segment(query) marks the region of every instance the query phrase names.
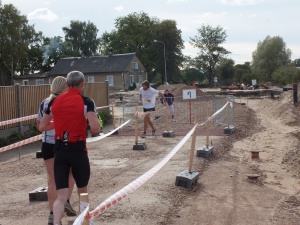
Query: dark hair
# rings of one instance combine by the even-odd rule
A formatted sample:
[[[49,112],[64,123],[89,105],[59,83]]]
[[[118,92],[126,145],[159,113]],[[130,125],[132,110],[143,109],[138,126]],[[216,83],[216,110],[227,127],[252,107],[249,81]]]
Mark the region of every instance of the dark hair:
[[[142,85],[145,85],[148,89],[150,86],[149,81],[146,80],[142,82]]]

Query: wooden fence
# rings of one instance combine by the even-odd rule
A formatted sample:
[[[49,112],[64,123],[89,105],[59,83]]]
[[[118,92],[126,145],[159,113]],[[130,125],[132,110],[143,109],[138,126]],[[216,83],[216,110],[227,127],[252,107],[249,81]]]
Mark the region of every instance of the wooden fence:
[[[50,92],[50,85],[21,85],[17,84],[13,86],[0,86],[0,121],[4,121],[22,117],[37,114],[39,109],[40,104],[45,98],[49,96]],[[109,106],[109,95],[108,82],[106,81],[104,82],[90,83],[86,83],[83,93],[86,96],[94,100],[97,107],[105,106]],[[0,130],[25,125],[31,124],[36,122],[36,120],[29,120],[16,124],[12,124],[1,126]]]

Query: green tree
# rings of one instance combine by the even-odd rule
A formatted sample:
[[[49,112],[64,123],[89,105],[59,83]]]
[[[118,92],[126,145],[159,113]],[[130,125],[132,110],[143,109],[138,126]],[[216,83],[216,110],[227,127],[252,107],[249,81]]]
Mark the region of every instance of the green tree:
[[[121,54],[131,52],[135,52],[145,67],[148,72],[148,79],[151,80],[160,75],[162,82],[164,79],[164,47],[159,43],[154,43],[154,40],[159,40],[165,44],[166,51],[167,71],[168,81],[179,75],[179,66],[182,60],[181,48],[183,48],[183,42],[181,38],[181,31],[177,29],[175,21],[170,20],[160,21],[156,17],[152,18],[147,14],[143,12],[139,13],[135,12],[124,17],[120,17],[116,19],[115,24],[116,29],[109,33],[105,32],[101,38],[101,52],[106,55],[111,49],[113,53]]]
[[[290,65],[280,67],[273,73],[272,74],[272,80],[278,84],[280,85],[284,85],[294,83],[298,83],[300,80],[300,72],[293,63],[288,64]]]
[[[234,66],[234,81],[235,83],[239,83],[250,84],[251,82],[251,67],[250,62],[246,62],[243,64],[238,64]]]
[[[195,82],[203,82],[205,78],[205,75],[200,71],[198,70],[200,69],[194,68],[188,68],[184,70],[183,79],[184,79],[184,83],[186,83],[190,85],[194,84],[192,83]]]
[[[99,45],[100,44],[100,40],[97,36],[98,30],[96,26],[92,23],[89,20],[88,23],[84,22],[76,21],[71,21],[69,27],[64,27],[62,28],[65,34],[65,41],[70,42],[72,45],[75,54],[77,54],[73,56],[89,56],[97,54]]]
[[[232,85],[230,84],[234,83],[234,61],[231,59],[222,58],[216,67],[216,75],[218,79],[218,83],[220,83],[227,86],[228,85]]]
[[[164,20],[158,24],[157,29],[157,35],[156,40],[163,42],[165,47],[166,66],[167,74],[167,80],[169,83],[173,83],[179,80],[180,72],[180,67],[184,59],[181,49],[184,49],[183,41],[181,37],[181,30],[177,29],[176,21],[170,20]],[[155,54],[156,68],[161,74],[165,74],[164,67],[165,69],[164,60],[164,49],[162,45],[158,42],[156,46],[156,52]],[[162,79],[165,84],[165,76],[163,76]]]
[[[271,81],[272,79],[272,74],[278,69],[285,66],[289,65],[290,62],[291,52],[286,46],[286,45],[282,38],[278,36],[273,37],[267,36],[264,41],[258,43],[257,48],[252,54],[252,69],[255,74],[260,78],[260,82]]]
[[[33,25],[29,25],[26,16],[21,15],[21,13],[11,4],[2,5],[0,1],[0,49],[1,81],[3,85],[8,84],[12,84],[12,75],[18,73],[22,75],[28,72],[38,70],[39,68],[39,63],[41,60],[41,55],[39,51],[38,51],[42,36],[41,32],[36,32]],[[4,77],[4,74],[9,74],[9,77]]]
[[[192,46],[199,49],[198,56],[195,58],[197,62],[197,67],[202,70],[207,74],[207,79],[211,86],[213,85],[214,70],[218,62],[229,53],[231,53],[221,46],[225,41],[227,36],[226,32],[220,26],[214,27],[207,25],[203,25],[197,29],[198,35],[193,38],[190,37],[190,42]]]

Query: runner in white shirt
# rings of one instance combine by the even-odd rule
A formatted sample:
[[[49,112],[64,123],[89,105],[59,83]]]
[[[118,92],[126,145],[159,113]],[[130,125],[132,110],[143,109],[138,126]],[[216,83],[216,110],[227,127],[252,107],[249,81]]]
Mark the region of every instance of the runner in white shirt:
[[[142,104],[143,106],[143,110],[144,112],[148,112],[150,113],[146,113],[144,119],[144,131],[141,137],[144,138],[146,137],[146,135],[148,123],[152,129],[152,135],[154,135],[156,130],[156,129],[154,126],[150,116],[151,115],[151,111],[155,111],[156,95],[157,94],[163,99],[164,105],[166,101],[163,94],[157,90],[151,87],[150,86],[149,82],[146,80],[142,83],[142,87],[139,90],[140,99],[139,104]]]

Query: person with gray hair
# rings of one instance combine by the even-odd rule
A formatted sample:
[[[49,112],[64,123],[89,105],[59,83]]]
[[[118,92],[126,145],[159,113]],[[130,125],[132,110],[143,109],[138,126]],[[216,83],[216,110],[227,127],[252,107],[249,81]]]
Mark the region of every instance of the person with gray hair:
[[[82,91],[84,87],[84,76],[82,72],[78,71],[72,71],[67,76],[67,84],[69,88],[67,92],[58,96],[51,101],[40,123],[39,127],[41,131],[44,131],[55,128],[55,147],[54,170],[54,174],[57,192],[57,197],[54,203],[53,209],[54,219],[54,225],[60,225],[64,210],[64,206],[67,201],[69,188],[68,175],[71,169],[77,186],[78,196],[82,193],[87,193],[87,188],[90,177],[90,166],[86,144],[86,130],[87,120],[88,120],[92,134],[98,134],[100,131],[100,124],[97,116],[95,104],[93,100],[82,95]]]
[[[54,150],[55,142],[54,137],[55,133],[54,129],[52,130],[46,131],[42,133],[42,143],[41,150],[45,165],[47,174],[48,186],[47,190],[47,194],[50,211],[48,218],[48,225],[53,225],[53,205],[57,195],[56,193],[56,189],[53,170],[54,166]],[[57,76],[52,82],[50,86],[50,96],[43,100],[40,106],[37,118],[37,129],[39,129],[39,125],[45,111],[46,111],[51,100],[67,90],[66,82],[66,78],[61,76]],[[68,199],[65,205],[65,211],[68,216],[76,216],[76,212],[72,207],[69,200],[72,194],[75,182],[71,172],[70,171],[69,178],[69,186],[70,186],[68,195]]]

